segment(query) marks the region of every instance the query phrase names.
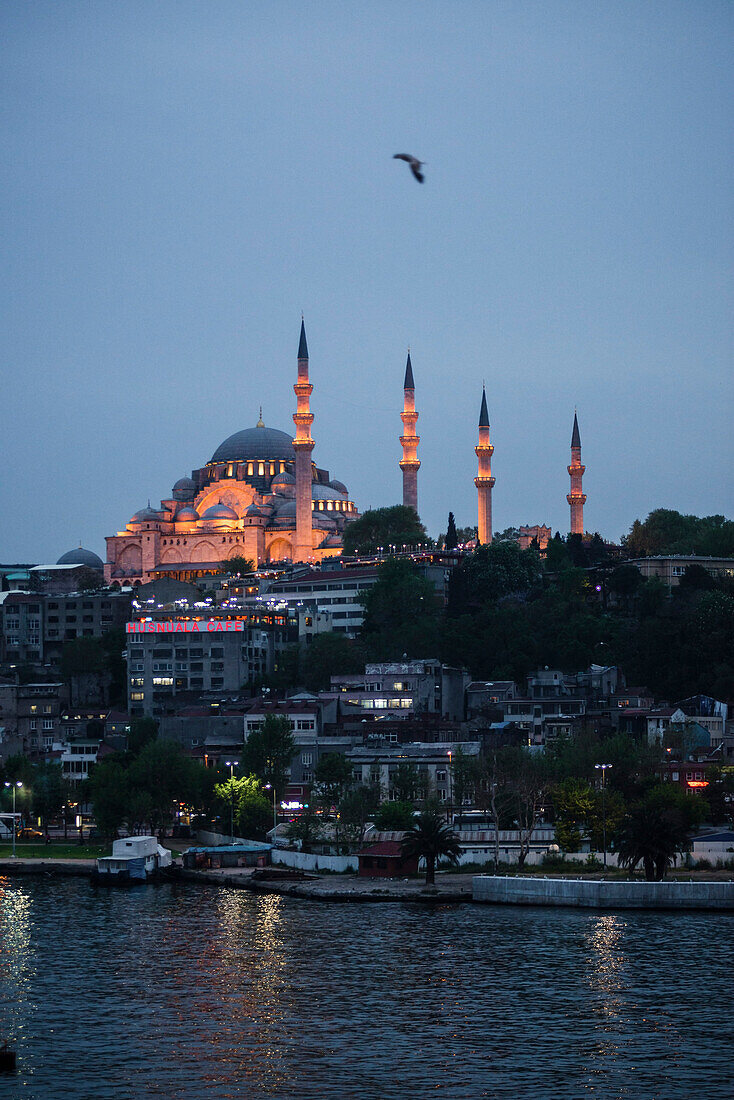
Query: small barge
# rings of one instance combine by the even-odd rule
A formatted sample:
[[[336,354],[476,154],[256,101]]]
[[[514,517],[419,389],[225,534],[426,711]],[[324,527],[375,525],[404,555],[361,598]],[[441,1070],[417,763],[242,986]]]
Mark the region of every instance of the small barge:
[[[172,859],[170,851],[161,846],[156,836],[133,836],[114,841],[111,856],[98,858],[92,879],[96,884],[108,886],[117,885],[125,886],[148,882],[166,873],[172,866]]]

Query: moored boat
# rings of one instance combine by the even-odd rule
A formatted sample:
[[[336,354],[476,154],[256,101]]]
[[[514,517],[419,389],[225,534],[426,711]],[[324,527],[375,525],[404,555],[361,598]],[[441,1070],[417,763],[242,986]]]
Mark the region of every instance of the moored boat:
[[[173,865],[170,851],[160,845],[156,836],[135,836],[113,841],[112,856],[97,858],[93,881],[99,885],[131,885],[148,882],[158,877]]]

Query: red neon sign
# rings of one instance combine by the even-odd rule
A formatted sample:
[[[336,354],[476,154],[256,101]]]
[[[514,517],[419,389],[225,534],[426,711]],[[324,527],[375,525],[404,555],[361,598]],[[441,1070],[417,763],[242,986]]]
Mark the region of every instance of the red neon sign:
[[[217,632],[244,632],[245,624],[240,620],[229,619],[225,620],[165,620],[156,622],[143,620],[126,623],[126,634],[150,634],[183,632],[188,633]]]

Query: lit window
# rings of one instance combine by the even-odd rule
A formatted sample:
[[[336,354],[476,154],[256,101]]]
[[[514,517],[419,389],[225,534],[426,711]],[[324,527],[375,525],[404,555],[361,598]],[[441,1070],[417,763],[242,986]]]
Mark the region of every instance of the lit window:
[[[264,476],[265,470],[264,464],[265,463],[261,462],[258,465],[258,476]]]
[[[130,697],[131,701],[140,701],[144,700],[144,692],[139,691],[137,692],[131,692]]]

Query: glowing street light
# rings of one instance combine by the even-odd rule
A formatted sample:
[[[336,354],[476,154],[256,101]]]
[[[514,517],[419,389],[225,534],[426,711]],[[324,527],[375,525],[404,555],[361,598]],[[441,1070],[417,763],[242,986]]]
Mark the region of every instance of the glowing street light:
[[[276,798],[276,793],[275,786],[270,783],[266,783],[263,788],[272,790],[273,804],[273,844],[275,844],[277,837],[277,821]]]
[[[607,770],[614,766],[611,764],[595,764],[595,769],[601,771],[602,779],[601,787],[602,791],[602,804],[603,826],[603,863],[606,870],[607,864],[606,826],[605,793],[605,775]]]
[[[12,853],[12,858],[16,858],[16,791],[18,788],[22,788],[23,784],[21,781],[10,782],[6,781],[4,784],[6,788],[12,788],[13,822]]]

